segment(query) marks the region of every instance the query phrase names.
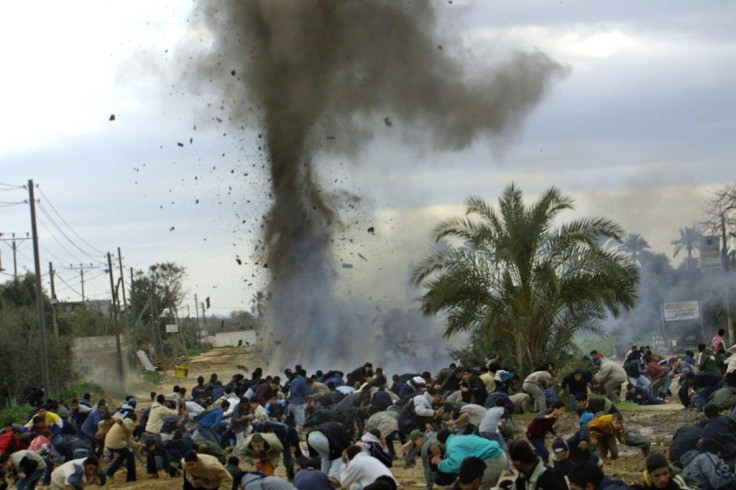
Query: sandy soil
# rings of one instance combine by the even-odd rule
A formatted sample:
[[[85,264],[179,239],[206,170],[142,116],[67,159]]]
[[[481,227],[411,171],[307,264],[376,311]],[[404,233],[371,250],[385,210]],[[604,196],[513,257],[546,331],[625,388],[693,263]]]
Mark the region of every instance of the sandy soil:
[[[233,374],[240,372],[248,376],[251,371],[262,363],[260,352],[253,347],[216,349],[191,359],[188,380],[174,379],[173,373],[168,373],[162,383],[156,387],[146,386],[140,388],[139,399],[145,400],[151,388],[163,393],[170,393],[174,384],[181,384],[190,389],[194,386],[196,377],[201,375],[208,379],[210,373],[216,372],[223,381],[228,380]],[[640,407],[635,410],[624,412],[625,425],[627,429],[652,441],[652,451],[667,452],[673,434],[680,427],[698,420],[701,415],[689,410],[683,410],[675,397],[671,397],[668,404],[649,407]],[[180,488],[181,478],[173,480],[162,472],[159,480],[148,479],[143,465],[139,461],[138,470],[139,482],[125,483],[125,470],[120,470],[113,481],[106,487],[118,489],[165,489]],[[617,469],[619,477],[629,484],[640,482],[643,468],[643,459],[641,450],[620,445]],[[393,471],[400,483],[400,488],[425,488],[424,479],[420,460],[417,466],[405,470],[401,461],[397,461]],[[567,437],[573,434],[577,425],[577,417],[572,414],[565,414],[557,423],[556,428],[560,437]],[[528,420],[518,418],[516,422],[515,436],[520,439],[524,437]],[[605,461],[605,470],[608,475],[612,473],[611,461]],[[284,477],[284,470],[281,466],[277,470],[277,476]],[[247,367],[249,372],[238,369],[238,364]],[[242,469],[251,470],[244,463]],[[548,439],[548,447],[553,440]]]

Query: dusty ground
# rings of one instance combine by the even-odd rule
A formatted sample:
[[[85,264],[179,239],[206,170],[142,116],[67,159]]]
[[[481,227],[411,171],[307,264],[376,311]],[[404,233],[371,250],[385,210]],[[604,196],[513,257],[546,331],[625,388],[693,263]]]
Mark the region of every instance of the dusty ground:
[[[215,371],[224,382],[239,371],[249,377],[250,372],[261,363],[260,352],[251,347],[215,349],[190,360],[189,376],[187,380],[176,379],[170,372],[159,386],[153,387],[149,385],[140,387],[140,393],[135,394],[142,400],[146,399],[151,388],[162,393],[170,393],[174,384],[181,384],[190,389],[196,384],[195,379],[202,374],[206,379]],[[640,407],[624,413],[626,428],[652,441],[652,451],[661,451],[666,453],[673,434],[682,425],[692,423],[701,417],[695,412],[683,409],[674,396],[668,400],[669,404],[650,407]],[[138,470],[139,482],[125,483],[125,470],[120,470],[115,479],[106,487],[118,489],[165,489],[180,488],[181,478],[173,480],[162,472],[159,480],[148,479],[144,467],[139,461]],[[643,468],[643,458],[640,449],[620,446],[617,470],[619,477],[630,484],[640,482]],[[420,460],[414,468],[405,469],[399,460],[392,470],[400,483],[400,488],[425,488]],[[558,422],[556,426],[558,434],[563,437],[569,436],[576,430],[577,418],[572,414],[565,414]],[[528,419],[517,418],[516,423],[516,437],[523,439]],[[607,474],[613,473],[610,461],[606,461],[605,470]],[[278,467],[277,476],[284,476],[283,468]],[[248,372],[238,369],[237,365],[247,366]],[[243,464],[243,468],[247,470],[252,469]],[[551,446],[551,438],[547,445]]]

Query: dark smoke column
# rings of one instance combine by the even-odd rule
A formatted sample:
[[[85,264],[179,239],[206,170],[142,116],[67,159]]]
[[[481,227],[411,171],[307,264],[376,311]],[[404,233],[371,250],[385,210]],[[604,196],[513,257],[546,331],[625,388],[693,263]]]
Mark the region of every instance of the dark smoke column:
[[[313,165],[316,138],[330,133],[336,137],[333,151],[353,152],[372,136],[371,124],[379,124],[389,114],[407,140],[424,142],[443,150],[461,150],[483,136],[502,147],[543,95],[552,80],[566,71],[542,53],[514,53],[473,73],[466,73],[461,57],[448,57],[435,38],[435,13],[430,2],[421,0],[220,0],[200,2],[193,18],[202,21],[213,41],[211,48],[196,57],[196,75],[192,81],[199,89],[212,83],[230,111],[230,122],[236,127],[256,121],[265,128],[274,199],[267,218],[266,233],[272,297],[267,322],[272,338],[281,340],[274,362],[348,360],[351,365],[371,357],[355,339],[370,341],[350,313],[351,306],[335,299],[330,241],[338,216],[322,196]]]

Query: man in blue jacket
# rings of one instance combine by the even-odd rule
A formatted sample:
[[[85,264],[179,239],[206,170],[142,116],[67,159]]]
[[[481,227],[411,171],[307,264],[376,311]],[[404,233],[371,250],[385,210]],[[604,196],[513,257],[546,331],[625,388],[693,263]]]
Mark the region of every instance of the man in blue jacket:
[[[307,400],[307,395],[314,393],[314,388],[307,386],[305,376],[307,372],[302,369],[298,369],[290,382],[289,395],[289,413],[293,414],[297,427],[297,431],[300,432],[303,430],[306,417],[305,413]]]

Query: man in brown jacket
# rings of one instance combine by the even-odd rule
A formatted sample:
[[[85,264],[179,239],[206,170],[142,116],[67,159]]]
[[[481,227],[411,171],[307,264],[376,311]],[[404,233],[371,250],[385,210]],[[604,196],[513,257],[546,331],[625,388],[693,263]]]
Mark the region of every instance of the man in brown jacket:
[[[230,490],[233,486],[233,479],[231,475],[224,466],[220,463],[216,457],[204,454],[198,454],[193,451],[189,451],[183,458],[182,465],[185,471],[184,475],[185,481],[184,488],[188,490]]]
[[[141,444],[133,438],[133,432],[135,428],[137,416],[133,413],[122,419],[113,416],[114,423],[105,436],[105,448],[117,456],[106,472],[108,478],[112,478],[123,462],[125,462],[127,471],[126,481],[131,482],[136,481],[136,475],[135,460],[133,449],[141,448]]]

